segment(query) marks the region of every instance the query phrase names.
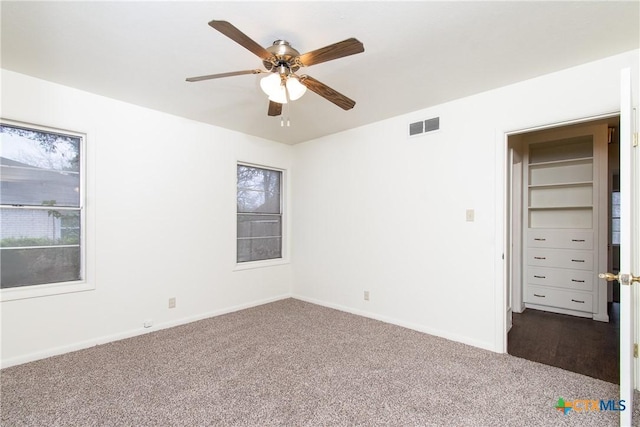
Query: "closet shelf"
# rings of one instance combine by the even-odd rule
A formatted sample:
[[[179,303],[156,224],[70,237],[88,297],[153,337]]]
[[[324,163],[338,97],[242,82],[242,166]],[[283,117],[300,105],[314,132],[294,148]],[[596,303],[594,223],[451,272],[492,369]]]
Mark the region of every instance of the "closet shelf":
[[[547,161],[541,162],[535,162],[529,163],[529,168],[534,168],[538,166],[557,165],[576,164],[588,162],[593,161],[593,157],[582,157],[580,158],[574,158],[558,160]]]
[[[530,211],[535,210],[584,210],[593,209],[593,205],[566,205],[562,206],[529,206],[528,208]]]
[[[567,187],[588,186],[593,185],[593,181],[578,181],[574,182],[559,182],[547,184],[528,184],[528,188],[532,189],[537,188],[556,188]]]

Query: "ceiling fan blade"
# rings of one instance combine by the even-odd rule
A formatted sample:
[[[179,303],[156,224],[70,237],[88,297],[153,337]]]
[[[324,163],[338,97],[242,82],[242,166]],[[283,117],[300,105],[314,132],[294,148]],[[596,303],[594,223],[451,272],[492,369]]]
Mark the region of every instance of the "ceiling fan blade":
[[[249,74],[258,74],[267,72],[259,69],[255,69],[253,70],[248,70],[232,72],[200,76],[187,78],[186,81],[191,82],[195,82],[205,80],[214,79],[233,76]]]
[[[361,42],[354,38],[351,38],[304,54],[303,53],[298,59],[302,66],[308,66],[347,56],[359,53],[364,52],[364,47]]]
[[[345,110],[352,109],[355,105],[355,101],[354,101],[308,75],[302,75],[299,79],[302,84],[312,91]]]
[[[282,111],[282,104],[272,101],[269,102],[268,112],[268,116],[277,116],[281,115]]]
[[[230,23],[226,21],[213,20],[209,22],[210,26],[250,51],[264,60],[269,61],[273,55]]]

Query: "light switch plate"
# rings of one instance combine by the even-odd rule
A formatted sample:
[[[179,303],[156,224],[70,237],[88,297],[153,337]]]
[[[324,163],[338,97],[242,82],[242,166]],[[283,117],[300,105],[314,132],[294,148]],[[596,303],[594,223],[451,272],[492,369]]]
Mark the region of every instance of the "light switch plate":
[[[474,209],[467,209],[466,212],[466,221],[469,222],[473,222],[474,220]]]

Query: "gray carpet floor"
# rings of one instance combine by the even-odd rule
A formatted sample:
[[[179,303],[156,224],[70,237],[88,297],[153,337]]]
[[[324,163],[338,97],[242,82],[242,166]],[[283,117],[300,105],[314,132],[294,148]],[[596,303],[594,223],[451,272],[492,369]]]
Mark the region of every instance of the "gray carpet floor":
[[[3,426],[386,426],[618,426],[618,413],[609,411],[565,414],[553,408],[559,399],[618,399],[617,385],[504,354],[498,354],[392,325],[293,299],[289,299],[6,369],[0,370],[1,420]]]

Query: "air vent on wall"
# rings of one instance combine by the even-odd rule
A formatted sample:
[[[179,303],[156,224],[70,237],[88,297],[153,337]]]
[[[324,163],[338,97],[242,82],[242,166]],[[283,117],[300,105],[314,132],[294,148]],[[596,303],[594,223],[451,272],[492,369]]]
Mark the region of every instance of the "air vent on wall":
[[[434,118],[429,119],[422,121],[416,122],[409,124],[409,136],[416,136],[421,134],[439,130],[439,116]]]
[[[409,136],[413,136],[421,134],[424,132],[424,124],[423,120],[418,122],[412,123],[409,126]]]

